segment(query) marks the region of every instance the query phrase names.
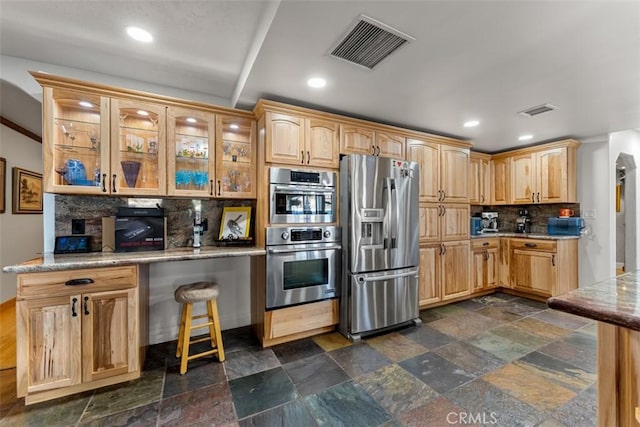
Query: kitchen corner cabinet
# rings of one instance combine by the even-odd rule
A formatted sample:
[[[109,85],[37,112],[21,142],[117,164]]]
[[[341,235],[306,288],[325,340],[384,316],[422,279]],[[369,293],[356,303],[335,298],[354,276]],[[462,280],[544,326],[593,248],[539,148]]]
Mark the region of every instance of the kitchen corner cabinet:
[[[420,140],[409,138],[407,142],[407,160],[417,162],[420,166],[420,201],[427,202],[469,203],[468,183],[469,169],[469,148],[443,144],[437,141]]]
[[[216,124],[216,179],[213,191],[215,196],[223,198],[256,198],[256,122],[252,119],[226,115],[217,115]]]
[[[43,187],[45,192],[96,195],[109,191],[109,156],[110,140],[109,117],[109,98],[83,91],[61,88],[43,87]]]
[[[405,160],[405,138],[399,135],[395,135],[371,128],[367,128],[358,126],[344,124],[340,126],[340,154],[358,154],[371,155]]]
[[[578,256],[577,239],[546,240],[528,239],[510,239],[510,258],[509,262],[511,287],[515,290],[526,292],[541,297],[549,297],[565,293],[577,287],[578,273]]]
[[[266,162],[271,163],[337,168],[339,164],[338,143],[338,124],[325,120],[267,111],[265,128],[266,132],[265,144],[266,148]]]
[[[420,250],[419,281],[419,306],[424,307],[439,302],[461,297],[470,294],[470,273],[469,269],[470,255],[470,245],[468,240],[464,241],[448,242],[437,244],[421,245]]]
[[[140,349],[141,345],[140,330],[142,321],[139,317],[139,293],[137,267],[131,266],[98,269],[19,274],[16,310],[17,314],[17,394],[31,404],[140,377],[141,366]]]
[[[491,186],[490,173],[490,155],[475,152],[471,152],[469,162],[469,202],[473,205],[489,205],[491,202],[491,194],[490,190]]]
[[[511,192],[510,157],[505,157],[503,158],[492,158],[490,161],[490,194],[491,196],[490,205],[502,205],[511,204]]]
[[[167,112],[167,194],[173,196],[183,196],[202,197],[213,196],[215,175],[215,115],[211,113],[179,107],[168,107]]]
[[[499,239],[497,238],[480,238],[471,240],[471,259],[472,271],[471,275],[472,279],[471,288],[471,292],[476,292],[494,288],[499,286]]]

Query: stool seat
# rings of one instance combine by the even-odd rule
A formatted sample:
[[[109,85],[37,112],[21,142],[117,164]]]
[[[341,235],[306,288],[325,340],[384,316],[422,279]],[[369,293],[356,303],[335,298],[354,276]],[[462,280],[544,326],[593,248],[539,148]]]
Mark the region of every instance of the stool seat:
[[[188,361],[209,355],[216,354],[220,362],[225,361],[217,303],[217,298],[219,294],[219,287],[217,283],[210,281],[201,281],[179,286],[174,293],[175,300],[182,304],[181,316],[176,357],[181,358],[180,365],[180,374],[186,374]],[[195,354],[189,355],[190,344],[210,341],[211,349]],[[207,314],[193,316],[193,304],[202,302],[206,303]],[[191,339],[191,331],[202,328],[208,328],[209,335],[202,338]],[[192,320],[206,319],[205,323],[193,324]]]
[[[175,300],[180,303],[191,303],[208,301],[217,298],[219,294],[219,287],[216,282],[201,281],[193,283],[182,285],[177,288],[174,293]]]

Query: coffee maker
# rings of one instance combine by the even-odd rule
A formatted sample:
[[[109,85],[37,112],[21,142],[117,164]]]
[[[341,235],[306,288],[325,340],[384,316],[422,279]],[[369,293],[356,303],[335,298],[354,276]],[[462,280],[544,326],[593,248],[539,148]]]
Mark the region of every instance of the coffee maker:
[[[520,208],[518,212],[519,216],[516,219],[516,233],[530,233],[530,223],[531,221],[528,215],[528,210],[524,208]]]
[[[498,212],[481,212],[482,224],[482,233],[489,232],[498,232]]]

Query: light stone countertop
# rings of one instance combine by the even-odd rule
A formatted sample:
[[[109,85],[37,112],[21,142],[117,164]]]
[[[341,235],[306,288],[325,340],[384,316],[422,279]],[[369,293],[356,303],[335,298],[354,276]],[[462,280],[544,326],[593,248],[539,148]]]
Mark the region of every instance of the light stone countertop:
[[[253,247],[216,247],[210,246],[196,249],[190,247],[157,251],[125,252],[114,253],[100,252],[81,254],[65,254],[61,255],[47,254],[20,264],[3,267],[3,273],[25,273],[108,267],[137,264],[145,264],[161,262],[193,260],[230,257],[266,255],[265,249]]]
[[[491,232],[482,234],[469,236],[471,239],[484,238],[499,237],[522,238],[540,239],[547,240],[564,240],[579,239],[583,236],[575,236],[553,235],[545,234],[527,233],[505,232]]]

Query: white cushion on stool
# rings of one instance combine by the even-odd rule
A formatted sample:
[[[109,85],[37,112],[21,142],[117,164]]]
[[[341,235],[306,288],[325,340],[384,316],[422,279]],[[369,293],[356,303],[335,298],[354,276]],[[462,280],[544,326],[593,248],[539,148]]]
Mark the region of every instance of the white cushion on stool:
[[[217,298],[219,291],[219,287],[217,283],[213,282],[202,281],[189,284],[182,285],[175,290],[174,295],[176,301],[180,303],[191,303],[207,301]]]

